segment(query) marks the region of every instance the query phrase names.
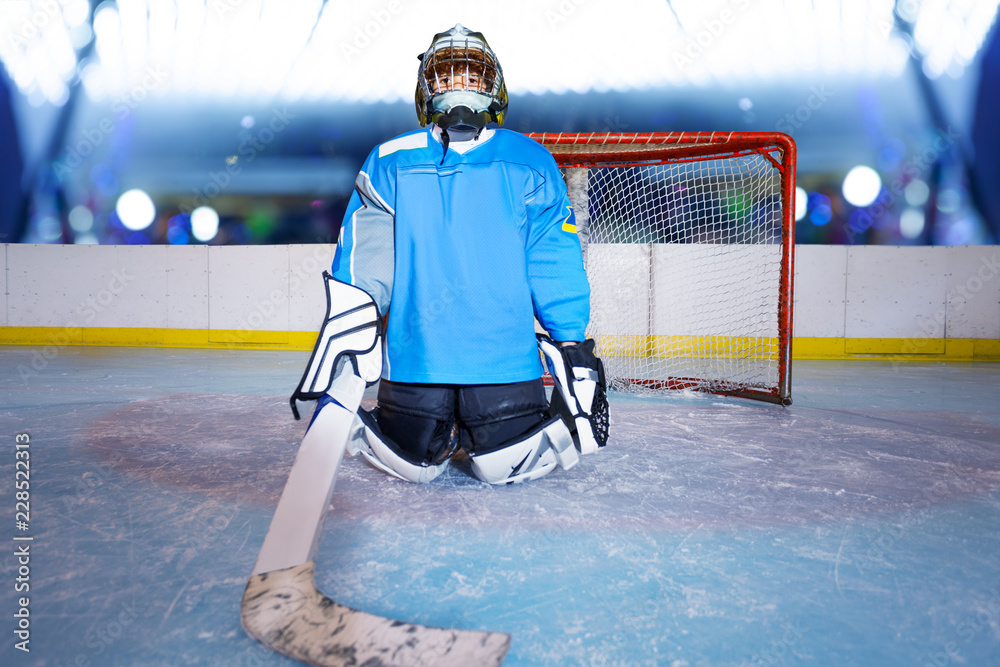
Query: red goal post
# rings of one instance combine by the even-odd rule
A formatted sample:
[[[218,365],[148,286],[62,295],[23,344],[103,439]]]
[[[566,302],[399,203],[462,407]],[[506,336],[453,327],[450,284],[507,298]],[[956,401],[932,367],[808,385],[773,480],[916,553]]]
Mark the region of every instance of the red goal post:
[[[710,133],[537,133],[528,135],[546,147],[563,170],[574,209],[591,287],[591,324],[587,334],[596,340],[613,389],[628,391],[692,389],[786,404],[791,404],[791,348],[792,334],[796,147],[791,137],[783,133],[714,132]]]

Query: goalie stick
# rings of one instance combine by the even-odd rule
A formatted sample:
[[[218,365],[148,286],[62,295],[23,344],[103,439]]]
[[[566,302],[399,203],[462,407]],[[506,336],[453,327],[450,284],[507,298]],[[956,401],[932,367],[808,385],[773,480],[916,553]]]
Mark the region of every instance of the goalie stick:
[[[381,353],[378,310],[365,291],[337,281],[326,272],[327,314],[304,378],[292,400],[319,387],[325,389],[300,446],[242,600],[241,621],[248,634],[272,650],[311,665],[329,667],[360,665],[409,667],[423,665],[433,666],[500,665],[509,649],[510,636],[502,633],[427,627],[388,619],[343,606],[324,595],[315,587],[315,559],[339,464],[352,431],[357,427],[356,416],[367,382],[374,382],[380,373]],[[341,311],[333,314],[334,302]],[[331,380],[321,380],[325,372]]]

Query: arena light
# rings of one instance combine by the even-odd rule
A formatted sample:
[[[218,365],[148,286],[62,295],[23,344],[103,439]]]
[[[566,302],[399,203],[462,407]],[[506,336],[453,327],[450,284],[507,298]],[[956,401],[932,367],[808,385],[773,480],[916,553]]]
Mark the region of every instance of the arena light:
[[[55,217],[50,215],[46,215],[37,220],[35,226],[37,235],[42,241],[47,243],[56,242],[62,237],[62,231],[60,221]]]
[[[824,226],[830,222],[833,217],[832,204],[829,197],[821,193],[813,193],[809,198],[809,208],[811,211],[809,214],[809,219],[812,224],[818,227]]]
[[[122,194],[118,199],[115,210],[124,227],[133,231],[140,231],[150,226],[154,220],[156,213],[154,203],[147,193],[139,189],[132,189]]]
[[[798,221],[805,217],[808,207],[808,196],[805,190],[800,187],[796,187],[795,194],[795,220]]]
[[[93,229],[94,217],[92,211],[84,205],[77,205],[70,210],[68,214],[68,222],[73,231],[79,234],[89,232]]]
[[[86,0],[69,0],[62,2],[35,0],[31,2],[0,2],[0,33],[4,36],[0,43],[0,57],[11,78],[32,105],[38,106],[44,103],[61,106],[69,100],[68,84],[75,75],[78,62],[75,44],[83,40],[74,37],[74,30],[86,21],[89,11]]]
[[[842,193],[845,199],[851,204],[858,207],[867,207],[875,201],[881,190],[881,178],[875,170],[866,166],[860,165],[851,169],[845,177],[842,187]]]
[[[936,78],[946,73],[953,77],[961,76],[965,68],[972,62],[992,28],[996,18],[1000,0],[969,0],[965,2],[945,2],[941,0],[926,0],[919,3],[900,3],[899,11],[903,19],[913,25],[914,42],[917,50],[923,57],[923,70],[931,78]]]
[[[925,223],[925,218],[924,214],[921,210],[914,208],[907,208],[901,214],[899,223],[901,235],[905,238],[912,240],[920,236],[924,229]]]
[[[219,226],[219,217],[217,212],[212,208],[208,206],[201,206],[192,211],[190,220],[192,237],[201,242],[208,242],[215,238],[218,232]]]
[[[71,28],[75,28],[84,24],[90,16],[90,6],[88,0],[63,0],[62,7],[63,17],[67,25]]]
[[[928,201],[930,193],[930,189],[926,182],[919,179],[915,179],[905,186],[904,191],[904,196],[908,204],[915,207],[923,206]]]
[[[896,28],[895,9],[912,28],[914,45],[930,76],[960,75],[976,56],[995,22],[1000,0],[896,2],[889,0],[789,3],[778,0],[758,0],[746,3],[718,0],[620,0],[613,12],[589,2],[520,3],[518,12],[498,3],[467,3],[447,18],[433,0],[329,2],[323,0],[230,2],[195,0],[133,0],[117,3],[106,0],[97,5],[92,21],[97,53],[84,75],[86,93],[94,99],[113,98],[139,85],[150,67],[171,72],[163,91],[195,96],[392,102],[412,98],[416,54],[425,49],[431,36],[456,21],[485,33],[502,60],[511,93],[575,92],[638,89],[649,86],[676,86],[839,74],[900,75],[910,61],[909,38]],[[49,7],[54,16],[33,40],[0,40],[0,58],[21,91],[37,100],[58,103],[67,98],[67,86],[78,69],[76,50],[87,42],[77,31],[89,13],[86,0],[0,2],[0,33],[18,35],[24,21]],[[628,35],[628,49],[608,50],[591,47],[608,35]],[[560,62],[558,77],[538,62]],[[762,40],[764,34],[785,34],[788,39]]]

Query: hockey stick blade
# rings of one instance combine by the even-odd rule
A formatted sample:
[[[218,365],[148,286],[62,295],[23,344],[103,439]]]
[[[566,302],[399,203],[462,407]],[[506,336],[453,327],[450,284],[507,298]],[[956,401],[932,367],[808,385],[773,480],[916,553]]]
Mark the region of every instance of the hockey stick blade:
[[[502,664],[510,645],[510,636],[502,633],[435,628],[400,622],[359,611],[337,603],[317,590],[314,583],[314,562],[307,562],[297,567],[255,575],[250,580],[243,599],[243,625],[250,635],[279,653],[312,665],[327,667],[341,667],[365,665],[410,667],[425,666],[497,666]]]
[[[381,667],[500,665],[509,649],[509,634],[426,627],[387,619],[340,605],[318,591],[315,585],[315,558],[337,473],[365,387],[365,381],[352,372],[352,364],[343,364],[328,394],[335,400],[321,400],[300,446],[242,600],[241,621],[248,634],[276,652],[312,665],[324,667],[370,666]]]

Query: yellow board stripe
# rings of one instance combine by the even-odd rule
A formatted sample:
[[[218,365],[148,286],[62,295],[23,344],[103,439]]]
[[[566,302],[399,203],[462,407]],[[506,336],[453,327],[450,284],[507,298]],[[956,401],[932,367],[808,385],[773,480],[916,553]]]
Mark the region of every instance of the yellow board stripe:
[[[317,332],[94,327],[0,327],[0,345],[28,345],[44,347],[85,346],[160,347],[166,348],[312,350]],[[931,361],[935,360],[976,361],[1000,361],[1000,339],[859,339],[798,337],[793,340],[793,359],[877,359]],[[694,350],[680,355],[690,357],[777,359],[777,338],[753,339],[748,337],[696,336],[596,335],[599,353],[608,356],[664,357],[678,354],[678,349]]]
[[[969,338],[947,339],[849,339],[827,338],[794,338],[792,359],[876,359],[926,361],[1000,361],[1000,339],[973,339]]]
[[[318,332],[306,332],[178,329],[146,328],[83,327],[0,327],[0,344],[12,345],[65,346],[69,345],[179,348],[312,350]]]
[[[946,360],[1000,361],[1000,339],[856,339],[795,337],[792,343],[792,359],[839,359]],[[595,335],[599,353],[606,356],[712,358],[742,358],[778,360],[778,338],[763,338],[709,336]]]

